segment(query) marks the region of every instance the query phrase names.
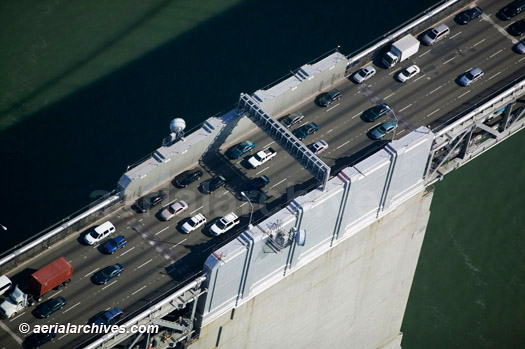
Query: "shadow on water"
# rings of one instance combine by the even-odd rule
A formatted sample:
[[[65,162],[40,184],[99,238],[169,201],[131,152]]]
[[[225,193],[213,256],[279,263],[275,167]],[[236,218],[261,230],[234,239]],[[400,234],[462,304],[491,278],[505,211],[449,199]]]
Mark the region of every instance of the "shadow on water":
[[[0,222],[16,233],[4,240],[3,248],[7,248],[48,226],[74,210],[94,200],[89,194],[101,189],[112,189],[127,165],[159,146],[163,137],[169,133],[169,121],[175,117],[185,117],[190,128],[218,110],[232,108],[240,91],[253,91],[339,44],[349,52],[362,45],[418,12],[409,2],[386,6],[401,16],[389,18],[382,27],[373,32],[365,24],[374,18],[373,3],[364,4],[358,14],[350,3],[339,3],[336,10],[320,2],[295,0],[286,3],[261,1],[244,2],[204,23],[90,85],[75,91],[66,98],[42,109],[2,134],[0,140],[0,156],[5,170],[2,175],[4,183],[0,208],[3,213]],[[166,2],[162,2],[154,11],[161,11]],[[422,10],[433,2],[420,5]],[[300,10],[300,15],[288,16]],[[30,212],[31,220],[25,219]]]

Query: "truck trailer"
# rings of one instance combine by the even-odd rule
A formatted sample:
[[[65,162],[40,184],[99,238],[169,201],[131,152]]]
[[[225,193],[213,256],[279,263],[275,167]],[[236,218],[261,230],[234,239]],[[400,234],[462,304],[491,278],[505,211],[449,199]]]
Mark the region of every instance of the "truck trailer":
[[[413,55],[418,52],[419,47],[420,43],[415,37],[409,34],[393,43],[391,47],[390,51],[385,54],[382,60],[383,64],[388,68],[392,67],[398,62],[403,61],[407,59]]]
[[[14,317],[18,313],[27,307],[34,305],[37,301],[41,301],[46,293],[55,288],[60,288],[70,282],[72,277],[73,267],[64,257],[61,257],[31,274],[29,281],[29,292],[25,293],[16,286],[8,298],[0,305],[0,313],[3,317],[8,318]]]

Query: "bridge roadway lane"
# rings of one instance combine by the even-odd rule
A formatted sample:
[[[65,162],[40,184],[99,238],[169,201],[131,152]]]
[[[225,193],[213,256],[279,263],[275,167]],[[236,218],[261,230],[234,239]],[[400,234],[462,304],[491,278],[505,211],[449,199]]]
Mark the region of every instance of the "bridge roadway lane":
[[[29,310],[12,319],[3,321],[15,334],[22,338],[16,327],[23,321],[32,325],[61,323],[85,324],[89,318],[102,310],[118,306],[128,313],[158,296],[161,289],[173,285],[173,280],[180,281],[202,268],[202,263],[217,244],[235,232],[212,238],[205,230],[186,235],[177,230],[180,221],[199,212],[204,213],[210,221],[231,211],[243,215],[243,224],[247,223],[251,205],[235,199],[235,192],[241,190],[250,178],[265,174],[272,179],[265,191],[272,196],[269,202],[285,193],[287,188],[310,179],[310,175],[259,129],[247,137],[256,142],[258,151],[268,144],[274,146],[278,153],[275,159],[257,169],[245,169],[240,161],[229,161],[220,155],[210,157],[203,165],[208,171],[225,175],[228,179],[228,188],[222,188],[209,195],[199,194],[196,182],[184,190],[175,189],[171,184],[162,189],[169,191],[169,202],[184,199],[191,207],[180,218],[161,223],[154,215],[158,210],[138,215],[128,208],[108,217],[117,227],[117,234],[124,234],[128,240],[128,245],[111,256],[103,255],[97,247],[80,246],[77,235],[69,237],[56,248],[51,249],[23,267],[36,269],[63,255],[74,265],[73,282],[63,290],[50,292],[50,296],[61,295],[69,301],[67,306],[47,319],[36,319]],[[378,74],[364,85],[357,85],[345,79],[338,87],[344,95],[339,103],[327,109],[316,106],[311,99],[298,107],[305,115],[304,123],[314,121],[320,126],[319,131],[306,139],[305,145],[321,139],[328,141],[329,149],[320,156],[332,167],[339,158],[352,155],[374,142],[365,135],[369,129],[387,118],[374,123],[366,123],[361,120],[362,111],[385,100],[392,106],[401,122],[396,138],[402,136],[420,125],[427,125],[443,114],[463,105],[468,106],[468,100],[509,74],[522,68],[524,57],[511,51],[512,43],[508,35],[504,35],[494,27],[513,23],[499,21],[494,15],[500,6],[496,1],[481,1],[480,5],[489,16],[465,26],[459,26],[449,18],[445,22],[452,29],[449,38],[431,47],[422,46],[414,59],[400,64],[390,71],[376,66]],[[89,278],[95,271],[115,263],[122,263],[126,269],[120,277],[103,286],[93,285]],[[470,87],[460,87],[454,80],[462,73],[477,65],[485,71],[485,76]],[[420,66],[422,73],[405,84],[398,83],[393,78],[397,72],[413,63]],[[77,335],[59,335],[55,339],[56,346],[70,346],[80,341]],[[0,331],[0,342],[6,347],[17,347],[11,336],[4,331]],[[210,174],[206,172],[202,180],[210,178]],[[256,210],[264,206],[254,204]]]

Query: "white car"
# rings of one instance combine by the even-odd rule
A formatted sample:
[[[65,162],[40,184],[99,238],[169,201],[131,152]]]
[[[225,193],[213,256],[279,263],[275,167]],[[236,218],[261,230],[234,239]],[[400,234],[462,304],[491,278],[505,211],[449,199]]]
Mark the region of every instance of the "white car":
[[[376,70],[371,66],[367,66],[359,70],[354,74],[353,78],[355,82],[359,84],[362,83],[372,77],[376,74]]]
[[[197,229],[206,223],[207,221],[206,217],[203,214],[199,213],[183,224],[181,228],[185,233],[189,233]]]
[[[116,230],[114,226],[111,222],[108,221],[96,227],[87,234],[86,234],[84,238],[85,242],[89,245],[93,245],[98,242],[102,240],[112,234]]]
[[[310,148],[312,152],[316,153],[314,154],[319,154],[328,148],[328,145],[326,141],[322,140],[318,141],[318,142],[311,144]]]
[[[221,235],[232,228],[236,225],[240,223],[240,221],[238,217],[235,213],[232,212],[223,217],[213,224],[210,229],[210,233],[215,236]]]
[[[161,211],[159,215],[161,219],[165,221],[169,221],[171,219],[175,216],[180,214],[188,209],[188,204],[184,201],[179,201],[168,206]]]
[[[420,68],[416,65],[412,65],[400,72],[397,77],[400,82],[405,82],[413,77],[419,73],[420,73]]]

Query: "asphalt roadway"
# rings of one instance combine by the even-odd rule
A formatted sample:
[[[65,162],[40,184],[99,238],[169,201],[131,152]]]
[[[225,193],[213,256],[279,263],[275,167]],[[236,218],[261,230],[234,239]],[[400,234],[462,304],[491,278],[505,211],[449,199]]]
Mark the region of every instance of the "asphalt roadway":
[[[164,205],[181,199],[189,203],[189,209],[181,215],[168,222],[162,222],[156,216],[161,206],[143,214],[136,213],[132,207],[127,207],[107,217],[117,228],[115,235],[123,234],[128,241],[127,246],[112,255],[103,255],[98,244],[93,247],[82,245],[81,240],[86,231],[74,234],[10,274],[16,279],[24,280],[28,274],[62,255],[74,265],[72,282],[64,289],[51,291],[47,298],[59,295],[67,299],[68,305],[46,319],[37,319],[30,308],[11,319],[4,319],[0,324],[0,347],[17,348],[24,337],[18,329],[19,324],[86,324],[90,318],[103,310],[119,306],[127,315],[159,296],[166,290],[202,270],[202,266],[207,257],[217,246],[237,233],[248,223],[251,207],[249,203],[239,200],[239,191],[244,189],[250,179],[262,175],[268,176],[272,181],[263,189],[270,197],[265,204],[253,204],[254,218],[269,214],[299,192],[316,184],[308,173],[271,139],[254,125],[254,132],[246,136],[257,144],[254,152],[271,145],[278,153],[274,159],[256,169],[247,169],[244,162],[253,152],[238,160],[232,161],[222,155],[229,144],[199,164],[205,173],[201,180],[182,190],[169,183],[163,188],[169,195]],[[485,11],[482,17],[467,25],[457,25],[451,16],[443,21],[452,29],[447,38],[430,47],[421,45],[418,54],[388,70],[375,63],[377,75],[360,86],[347,79],[335,86],[342,92],[342,99],[327,109],[314,104],[315,96],[298,107],[305,117],[293,130],[308,122],[316,122],[320,130],[304,140],[307,145],[322,139],[329,143],[329,148],[319,156],[330,166],[339,166],[362,157],[363,149],[374,149],[379,143],[368,138],[367,131],[394,116],[390,115],[371,123],[362,120],[362,112],[375,105],[386,102],[392,107],[400,125],[394,137],[399,138],[422,125],[433,125],[445,115],[470,107],[474,99],[506,77],[523,69],[525,57],[512,51],[512,46],[518,40],[506,33],[505,28],[514,21],[525,17],[525,13],[505,23],[494,16],[503,3],[496,1],[479,1],[478,5]],[[242,217],[241,224],[231,231],[218,237],[210,236],[208,229],[212,222],[231,211]],[[125,269],[121,276],[104,285],[94,285],[90,279],[94,272],[114,263],[121,263]],[[227,178],[227,185],[209,195],[202,194],[197,188],[199,183],[220,173]],[[185,220],[199,212],[209,219],[206,227],[184,235],[179,228]],[[88,335],[58,334],[54,341],[45,347],[72,347],[81,343]],[[457,80],[460,74],[479,66],[485,73],[481,79],[468,87],[459,86]],[[397,73],[412,64],[417,64],[422,72],[404,84],[394,80]]]

